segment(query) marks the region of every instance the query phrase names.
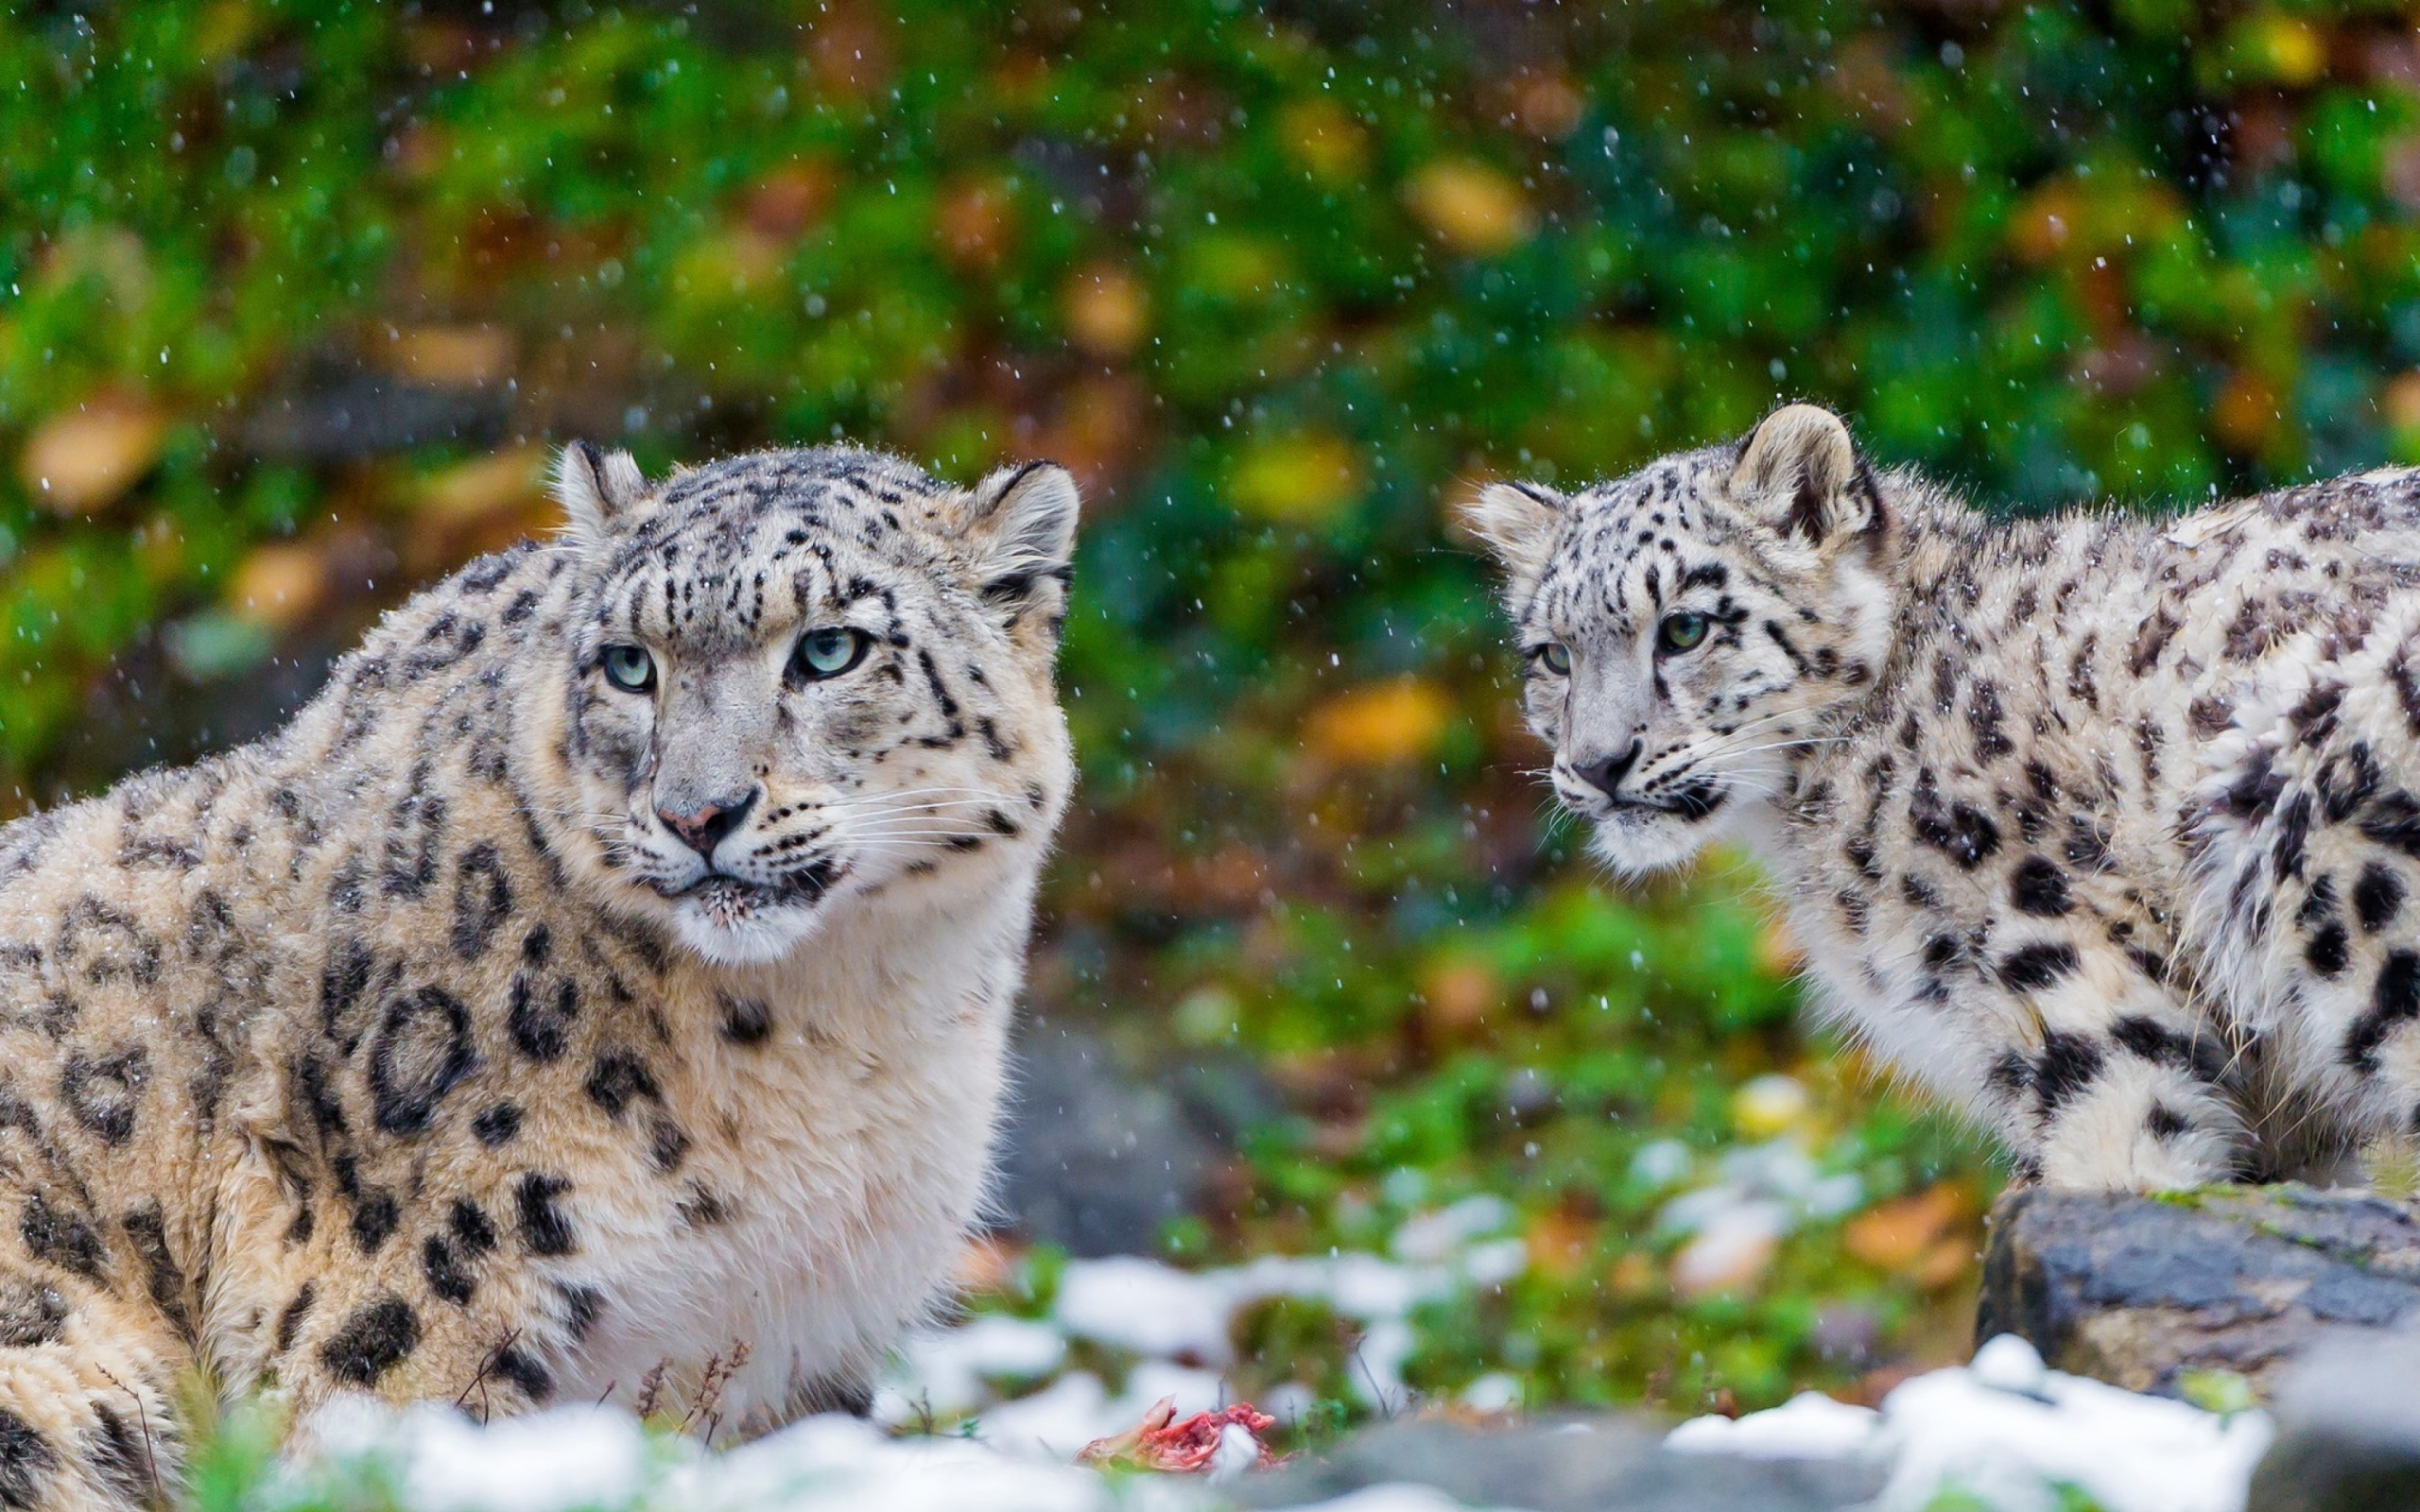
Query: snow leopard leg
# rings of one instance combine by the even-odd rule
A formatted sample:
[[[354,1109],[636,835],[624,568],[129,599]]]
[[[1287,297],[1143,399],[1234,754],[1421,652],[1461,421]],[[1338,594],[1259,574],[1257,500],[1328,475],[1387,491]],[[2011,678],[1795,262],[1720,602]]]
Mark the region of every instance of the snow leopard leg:
[[[2420,907],[2410,901],[2420,875],[2413,856],[2339,830],[2315,837],[2309,881],[2292,919],[2292,950],[2283,953],[2315,1057],[2326,1063],[2299,1077],[2297,1128],[2337,1133],[2338,1143],[2349,1148],[2364,1135],[2420,1131]],[[2411,805],[2410,834],[2420,842],[2420,805]]]
[[[2420,796],[2396,782],[2420,765],[2420,695],[2387,703],[2383,692],[2329,682],[2316,687],[2283,718],[2272,738],[2254,742],[2212,782],[2193,833],[2204,877],[2201,930],[2217,977],[2232,980],[2268,1007],[2275,1028],[2265,1050],[2275,1090],[2262,1099],[2263,1170],[2309,1180],[2358,1180],[2360,1148],[2371,1137],[2420,1128]],[[2420,687],[2405,674],[2411,653],[2402,649],[2379,682]]]
[[[148,1299],[122,1298],[69,1265],[0,1262],[0,1507],[61,1512],[122,1512],[172,1505],[181,1481],[182,1445],[173,1405],[178,1381],[195,1363],[187,1346]],[[53,1211],[71,1229],[74,1221]]]
[[[2058,1188],[2160,1192],[2230,1179],[2246,1140],[2242,1118],[2221,1087],[2228,1066],[2224,1049],[2167,983],[2164,961],[2108,943],[2045,938],[1997,953],[1989,969],[2007,999],[1996,1018],[2012,1031],[1986,1072],[1987,1095],[2018,1156],[2019,1173]]]

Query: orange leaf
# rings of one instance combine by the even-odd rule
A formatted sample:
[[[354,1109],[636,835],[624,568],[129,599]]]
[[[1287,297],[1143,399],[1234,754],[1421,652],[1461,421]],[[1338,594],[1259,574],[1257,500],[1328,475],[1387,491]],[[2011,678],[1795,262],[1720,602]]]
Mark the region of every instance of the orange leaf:
[[[1842,1232],[1843,1246],[1852,1256],[1880,1269],[1896,1272],[1915,1264],[1960,1216],[1965,1206],[1964,1192],[1954,1182],[1943,1182],[1872,1210],[1848,1224]]]
[[[157,462],[165,435],[165,419],[148,402],[130,394],[104,394],[73,411],[51,416],[29,436],[20,460],[20,476],[38,503],[60,514],[91,514],[104,509],[132,487]]]

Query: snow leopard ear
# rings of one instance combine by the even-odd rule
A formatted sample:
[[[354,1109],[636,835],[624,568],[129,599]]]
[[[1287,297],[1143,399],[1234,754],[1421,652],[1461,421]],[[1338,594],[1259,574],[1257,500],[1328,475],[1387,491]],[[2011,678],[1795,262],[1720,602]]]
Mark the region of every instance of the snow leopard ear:
[[[1557,532],[1568,510],[1568,500],[1546,486],[1528,482],[1495,482],[1486,486],[1462,509],[1463,524],[1495,557],[1506,576],[1509,591],[1515,601],[1527,597],[1529,589],[1544,575]]]
[[[1826,549],[1845,540],[1878,532],[1884,518],[1880,496],[1841,419],[1816,405],[1792,404],[1770,414],[1742,442],[1731,480],[1731,492],[1772,529]]]
[[[567,515],[567,535],[583,546],[596,543],[643,499],[648,487],[633,456],[620,449],[601,455],[584,441],[567,442],[558,459],[554,494]]]
[[[1077,484],[1067,470],[1050,462],[1032,462],[995,471],[977,484],[966,500],[954,533],[970,553],[980,590],[985,599],[1018,612],[1046,597],[1063,600],[1081,507]]]

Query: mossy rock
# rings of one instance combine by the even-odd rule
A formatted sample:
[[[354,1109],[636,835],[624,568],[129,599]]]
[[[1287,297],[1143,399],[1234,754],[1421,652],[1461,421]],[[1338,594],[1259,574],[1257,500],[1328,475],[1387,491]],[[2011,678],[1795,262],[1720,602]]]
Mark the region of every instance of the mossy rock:
[[[2242,1376],[2265,1399],[2290,1360],[2321,1332],[2342,1328],[2386,1329],[2420,1313],[2420,1208],[2364,1193],[2288,1185],[2209,1189],[2179,1197],[2025,1190],[2007,1193],[1995,1208],[1977,1331],[1978,1342],[2007,1332],[2028,1338],[2053,1367],[2137,1390],[2183,1397],[2193,1379],[2222,1371]]]

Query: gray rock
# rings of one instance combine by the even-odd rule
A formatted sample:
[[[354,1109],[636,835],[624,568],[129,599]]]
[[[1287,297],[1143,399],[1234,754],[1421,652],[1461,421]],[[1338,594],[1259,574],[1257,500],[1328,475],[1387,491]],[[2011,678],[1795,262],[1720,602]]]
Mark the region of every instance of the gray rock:
[[[1054,1243],[1081,1257],[1154,1252],[1165,1223],[1195,1210],[1219,1150],[1174,1092],[1124,1074],[1101,1041],[1080,1033],[1046,1028],[1026,1035],[1018,1045],[1018,1074],[1001,1157],[1001,1200],[1015,1229],[1030,1239]]]
[[[1472,1505],[1524,1508],[1530,1512],[1835,1512],[1860,1505],[1879,1491],[1885,1471],[1877,1467],[1840,1462],[1763,1460],[1666,1452],[1660,1446],[1665,1425],[1643,1415],[1591,1415],[1547,1419],[1518,1427],[1487,1429],[1431,1419],[1400,1419],[1357,1433],[1328,1451],[1265,1477],[1248,1478],[1228,1490],[1248,1507],[1286,1507],[1314,1503],[1368,1486],[1400,1481],[1430,1486]]]
[[[2134,1389],[2175,1395],[2181,1372],[2198,1367],[2238,1371],[2264,1394],[2273,1389],[2294,1354],[2332,1326],[2381,1331],[2420,1311],[2420,1217],[2411,1207],[2360,1193],[2292,1186],[2220,1188],[2159,1197],[2029,1190],[2005,1194],[1995,1211],[1978,1324],[1978,1340],[2011,1332],[2031,1340],[2052,1366]]]
[[[2420,1336],[2403,1329],[2389,1334],[2361,1330],[2328,1335],[2312,1346],[2285,1375],[2273,1405],[2278,1435],[2255,1473],[2246,1512],[2406,1512],[2420,1505]]]

